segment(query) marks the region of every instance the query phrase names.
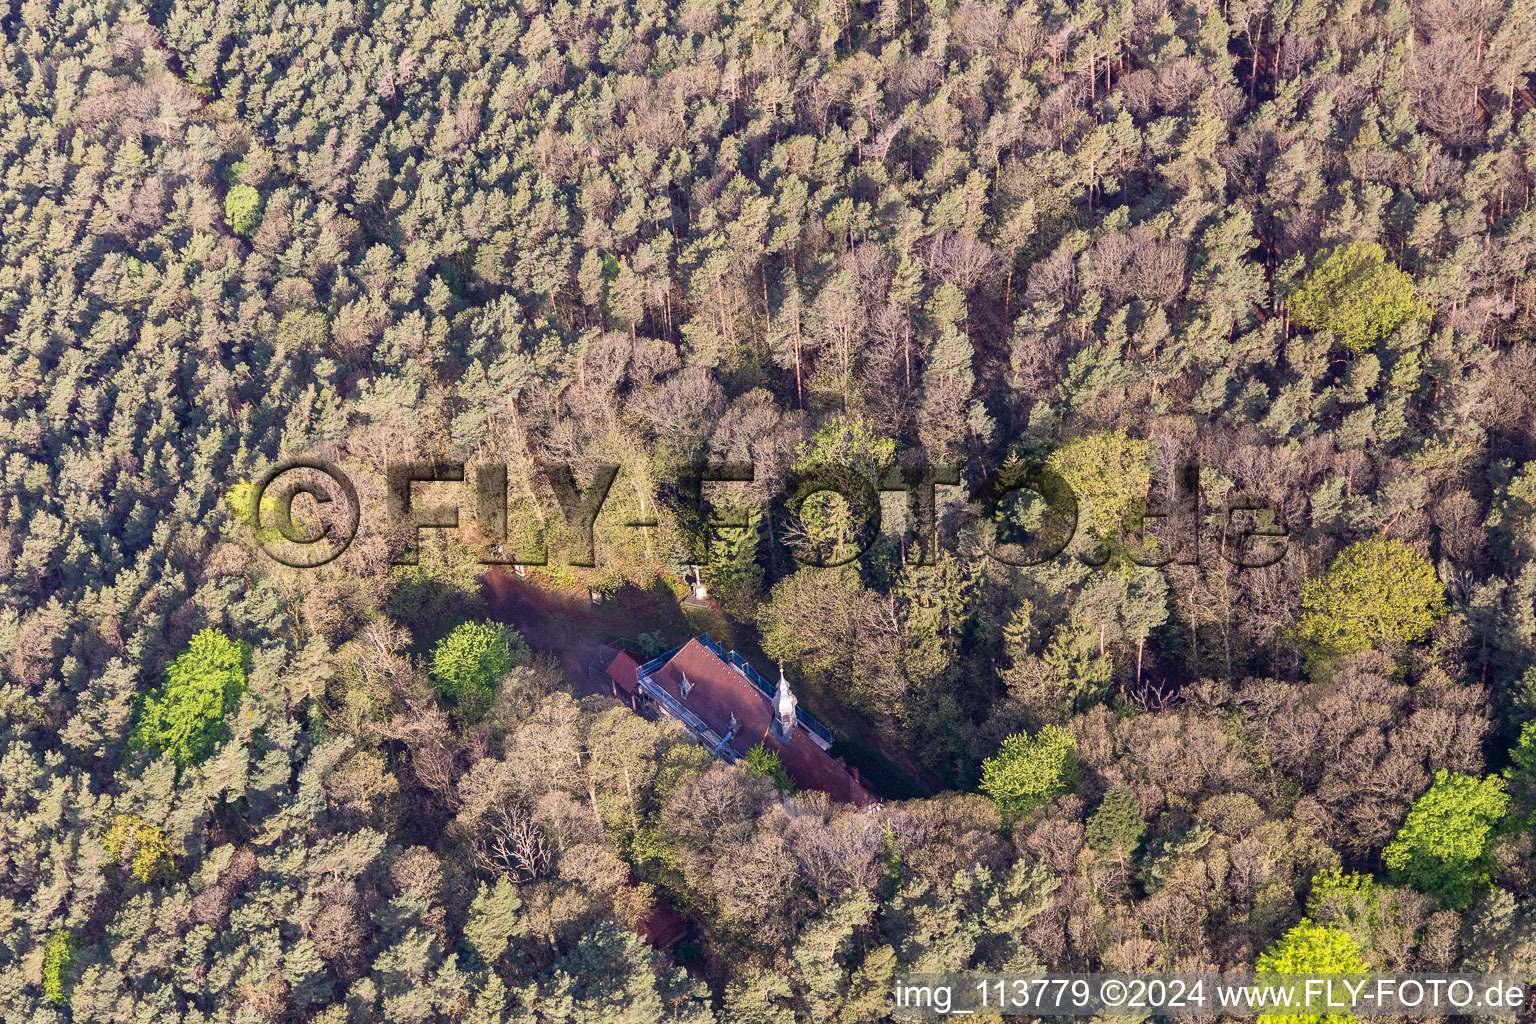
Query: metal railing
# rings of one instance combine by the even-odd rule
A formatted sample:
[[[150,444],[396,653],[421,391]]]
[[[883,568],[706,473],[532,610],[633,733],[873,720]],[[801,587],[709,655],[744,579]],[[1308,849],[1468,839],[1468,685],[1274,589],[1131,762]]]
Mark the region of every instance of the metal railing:
[[[719,735],[669,693],[648,674],[642,673],[639,677],[639,688],[649,697],[657,701],[667,713],[690,729],[714,755],[727,763],[734,763],[739,757],[725,742],[726,738]]]
[[[729,655],[729,663],[738,668],[743,676],[761,693],[771,702],[777,693],[777,683],[770,684],[743,656],[732,650]],[[810,733],[825,740],[830,744],[834,738],[829,729],[808,713],[797,707],[797,721]]]
[[[644,663],[640,666],[637,672],[642,677],[653,673],[668,662],[680,651],[682,647],[675,647]]]

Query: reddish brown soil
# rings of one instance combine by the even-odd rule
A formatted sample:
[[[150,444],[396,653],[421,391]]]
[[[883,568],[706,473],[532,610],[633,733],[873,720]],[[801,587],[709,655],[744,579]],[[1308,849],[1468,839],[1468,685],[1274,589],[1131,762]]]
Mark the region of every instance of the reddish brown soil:
[[[485,573],[483,594],[489,616],[518,628],[533,649],[557,653],[570,683],[583,695],[608,691],[589,681],[587,668],[600,648],[613,639],[660,631],[674,645],[692,635],[690,623],[671,592],[659,584],[645,591],[629,585],[601,605],[592,605],[588,592],[554,587],[547,578],[532,574],[521,578],[504,568],[492,568]]]

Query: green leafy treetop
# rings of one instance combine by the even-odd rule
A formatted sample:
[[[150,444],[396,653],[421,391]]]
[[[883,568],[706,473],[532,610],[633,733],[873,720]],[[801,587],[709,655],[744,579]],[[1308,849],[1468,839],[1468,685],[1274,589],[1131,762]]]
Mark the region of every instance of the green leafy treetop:
[[[1316,873],[1311,880],[1311,891],[1305,903],[1305,915],[1315,922],[1343,931],[1364,951],[1392,950],[1402,933],[1405,921],[1420,921],[1430,901],[1411,887],[1382,884],[1369,874],[1347,872],[1336,866]]]
[[[262,200],[256,189],[248,185],[240,184],[229,189],[225,199],[226,222],[233,233],[243,237],[249,236],[260,223]]]
[[[1399,540],[1375,537],[1349,545],[1336,557],[1324,579],[1306,583],[1303,593],[1303,613],[1298,626],[1301,638],[1310,647],[1314,663],[1388,644],[1421,642],[1446,608],[1445,589],[1428,560]]]
[[[285,510],[275,489],[270,487],[261,495],[260,508],[256,507],[256,486],[251,480],[241,480],[232,486],[224,497],[236,521],[254,532],[258,543],[262,545],[276,544],[284,539],[283,527],[287,528],[289,535],[317,540],[321,535],[318,529],[291,516],[291,509]]]
[[[1383,852],[1383,860],[1396,877],[1421,891],[1436,895],[1448,906],[1457,910],[1468,906],[1490,887],[1491,874],[1487,850],[1495,829],[1507,812],[1509,801],[1502,779],[1494,775],[1483,779],[1442,769],[1437,772],[1432,786],[1415,801],[1401,827]]]
[[[455,707],[465,720],[476,720],[488,710],[502,680],[513,668],[527,664],[532,653],[519,632],[499,623],[463,622],[438,643],[432,653],[432,677],[437,688]]]
[[[788,793],[793,793],[795,788],[777,752],[766,749],[762,743],[758,743],[743,756],[742,764],[749,770],[769,778],[778,790]]]
[[[1359,949],[1354,940],[1342,930],[1318,924],[1305,917],[1259,957],[1256,963],[1256,974],[1340,974],[1363,973],[1366,969]],[[1351,1020],[1350,1015],[1332,1014],[1262,1014],[1259,1019],[1273,1024],[1321,1024]]]
[[[795,471],[821,483],[842,482],[847,474],[867,480],[873,486],[879,482],[884,471],[895,460],[896,442],[850,417],[840,415],[796,448]],[[857,549],[856,534],[863,519],[873,510],[851,504],[849,499],[831,490],[821,490],[807,496],[800,507],[796,532],[801,531],[818,559],[825,559],[831,564],[839,564],[851,557],[847,552]]]
[[[1048,465],[1066,481],[1074,494],[1090,513],[1089,525],[1098,538],[1119,552],[1122,523],[1129,521],[1133,524],[1143,515],[1151,476],[1149,442],[1116,430],[1075,438],[1054,451],[1047,460]]]
[[[77,945],[69,929],[60,928],[52,933],[45,946],[43,971],[45,996],[56,1005],[63,1005],[65,1001],[64,985],[73,961]]]
[[[1331,332],[1357,355],[1367,351],[1407,320],[1426,315],[1429,307],[1415,296],[1413,278],[1386,261],[1386,252],[1376,243],[1354,242],[1324,252],[1314,269],[1289,297],[1290,319],[1303,326]]]
[[[1025,733],[1014,734],[1003,741],[997,754],[983,762],[981,791],[993,800],[1005,817],[1010,818],[1027,813],[1053,797],[1074,790],[1078,780],[1075,740],[1061,727],[1047,725],[1032,738]]]
[[[163,831],[159,826],[144,821],[139,815],[121,814],[115,817],[112,825],[103,837],[102,844],[110,860],[128,868],[135,879],[145,883],[168,878],[174,870],[173,854]]]
[[[1311,890],[1306,903],[1307,915],[1315,920],[1341,928],[1360,944],[1367,946],[1370,935],[1377,925],[1382,901],[1380,889],[1370,875],[1344,872],[1338,866],[1316,873],[1311,880]]]
[[[145,698],[129,747],[167,753],[181,767],[206,759],[223,733],[223,717],[245,691],[249,648],[211,627],[194,635],[187,649],[168,666],[164,684]]]
[[[875,481],[883,470],[895,460],[896,441],[871,429],[858,420],[842,415],[837,415],[808,440],[797,445],[795,469],[803,471],[810,468],[824,466],[850,469]]]

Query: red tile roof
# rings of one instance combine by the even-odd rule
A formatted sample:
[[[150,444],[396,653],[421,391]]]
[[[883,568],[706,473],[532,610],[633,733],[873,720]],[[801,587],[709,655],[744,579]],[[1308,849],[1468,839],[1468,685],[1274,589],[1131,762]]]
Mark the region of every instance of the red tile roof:
[[[620,650],[607,667],[606,673],[624,693],[632,693],[638,685],[637,672],[639,665],[629,653]]]
[[[788,746],[771,735],[772,713],[769,700],[735,669],[695,639],[679,650],[668,662],[652,673],[651,678],[722,737],[728,732],[732,714],[741,726],[729,745],[741,756],[759,743],[777,754],[797,788],[824,791],[839,801],[864,806],[879,799],[842,760],[819,747],[802,727],[797,726]],[[684,672],[692,685],[688,696],[683,698],[679,685]]]

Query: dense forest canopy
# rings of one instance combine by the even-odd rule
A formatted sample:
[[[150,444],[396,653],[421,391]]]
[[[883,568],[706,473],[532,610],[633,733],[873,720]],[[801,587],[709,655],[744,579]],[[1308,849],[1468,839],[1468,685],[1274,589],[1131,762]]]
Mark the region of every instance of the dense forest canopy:
[[[445,0],[230,2],[7,0],[0,10],[0,1000],[9,1021],[869,1022],[889,1018],[891,979],[910,970],[1536,969],[1536,210],[1536,6],[1529,0],[940,0]],[[776,661],[888,799],[861,811],[793,787],[772,752],[719,764],[681,728],[591,689],[575,653],[624,635],[653,655],[684,638],[675,598],[697,563],[720,630]],[[251,483],[294,456],[344,467],[366,508],[385,508],[389,465],[437,460],[506,468],[508,545],[550,556],[497,593],[670,610],[677,619],[499,618],[472,530],[424,532],[415,564],[393,564],[406,538],[376,515],[334,562],[292,569],[262,553],[273,529]],[[938,544],[924,543],[910,494],[886,493],[883,534],[865,537],[858,507],[823,493],[792,507],[785,484],[816,462],[841,462],[870,480],[949,462],[961,483],[937,488]],[[1047,521],[1041,495],[1013,494],[991,523],[965,497],[1029,464],[1052,467],[1083,505],[1072,545],[1038,567],[987,556]],[[556,463],[585,486],[600,465],[620,465],[596,526],[596,566],[578,566],[545,468]],[[1234,564],[1225,507],[1252,497],[1254,530],[1286,533],[1283,557],[1257,569]],[[751,461],[751,482],[706,485],[713,526],[674,487],[680,471],[705,460]],[[858,549],[863,557],[819,569],[794,554]],[[686,922],[685,940],[647,943],[668,913]]]

